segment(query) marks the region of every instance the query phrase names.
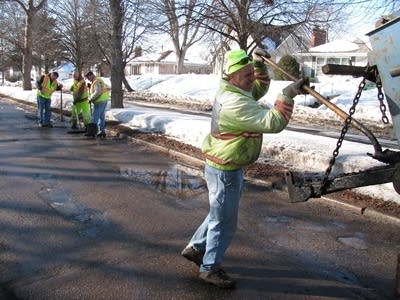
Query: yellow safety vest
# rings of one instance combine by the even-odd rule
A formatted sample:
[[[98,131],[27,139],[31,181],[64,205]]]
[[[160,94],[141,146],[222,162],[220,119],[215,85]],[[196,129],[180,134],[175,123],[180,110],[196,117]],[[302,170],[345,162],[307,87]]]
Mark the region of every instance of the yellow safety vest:
[[[92,82],[91,89],[91,93],[94,93],[95,87],[97,83],[100,83],[101,87],[101,94],[92,101],[95,103],[99,103],[108,101],[110,98],[110,89],[104,82],[100,77],[95,77],[94,81]]]
[[[50,80],[50,76],[46,74],[44,77],[43,81],[41,85],[41,90],[38,90],[38,95],[45,99],[50,99],[53,92],[57,90],[58,84],[57,80],[52,81]]]

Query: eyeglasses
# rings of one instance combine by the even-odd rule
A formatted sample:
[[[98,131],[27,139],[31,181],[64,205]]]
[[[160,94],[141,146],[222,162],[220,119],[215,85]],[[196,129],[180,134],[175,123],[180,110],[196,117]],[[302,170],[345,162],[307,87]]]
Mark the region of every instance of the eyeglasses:
[[[246,65],[253,60],[252,59],[252,58],[248,56],[246,56],[236,63],[233,64],[229,66],[229,69],[234,66],[237,65]]]

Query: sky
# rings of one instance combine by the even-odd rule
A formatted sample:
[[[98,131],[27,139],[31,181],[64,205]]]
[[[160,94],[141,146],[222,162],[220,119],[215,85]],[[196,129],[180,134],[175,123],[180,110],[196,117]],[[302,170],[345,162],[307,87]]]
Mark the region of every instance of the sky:
[[[350,15],[349,19],[343,24],[340,27],[340,31],[336,32],[332,32],[329,36],[330,40],[339,39],[344,39],[352,41],[356,37],[363,38],[366,34],[374,29],[376,21],[383,15],[387,15],[393,13],[392,8],[392,4],[388,5],[387,0],[373,0],[371,1],[367,1],[367,3],[354,5],[347,8],[347,11]],[[399,4],[396,4],[396,8],[400,8]]]
[[[262,150],[259,160],[282,165],[293,171],[324,173],[336,145],[339,132],[334,133],[335,138],[322,137],[286,129],[277,134],[264,134],[264,141]],[[198,116],[146,107],[131,107],[127,104],[124,109],[108,109],[105,116],[109,120],[115,120],[127,126],[147,132],[155,132],[160,133],[168,137],[200,148],[204,138],[210,129],[210,117],[203,115]],[[194,101],[200,103],[211,103],[219,83],[219,78],[215,75],[190,75],[181,75],[133,76],[128,78],[131,85],[136,91],[156,93],[173,102],[178,98],[182,101]],[[344,141],[331,174],[349,173],[361,171],[372,167],[384,165],[365,154],[373,151],[373,146]],[[324,96],[335,94],[341,95],[332,101],[346,112],[350,107],[360,80],[341,76],[328,77],[319,84],[315,84],[315,89]],[[381,115],[377,99],[377,92],[376,87],[363,92],[359,105],[354,116],[359,121],[377,123],[381,123]],[[312,97],[303,95],[295,97],[295,105],[294,116],[312,124],[315,115],[323,116],[328,121],[337,119],[336,115],[323,106],[317,109],[305,106],[315,101]],[[400,196],[394,190],[392,183],[359,188],[355,190],[363,194],[400,204]],[[36,91],[22,91],[22,87],[0,86],[0,93],[31,102],[36,103]],[[272,106],[278,93],[291,82],[283,81],[272,81],[269,91],[259,102],[266,107]],[[63,93],[63,110],[70,109],[72,104],[72,98],[70,94]],[[52,106],[60,108],[60,92],[54,92],[52,99]],[[71,84],[71,80],[65,80],[64,89],[68,90]],[[110,79],[105,78],[106,82]]]

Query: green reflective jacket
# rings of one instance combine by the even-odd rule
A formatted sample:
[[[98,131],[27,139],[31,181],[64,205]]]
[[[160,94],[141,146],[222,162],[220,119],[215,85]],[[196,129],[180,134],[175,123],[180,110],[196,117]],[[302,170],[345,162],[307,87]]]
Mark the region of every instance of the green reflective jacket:
[[[74,104],[88,100],[89,92],[85,82],[83,79],[79,80],[75,80],[74,78],[73,84],[70,89],[73,95]]]
[[[209,165],[221,170],[235,170],[255,162],[258,158],[261,150],[262,142],[262,133],[276,133],[281,131],[286,127],[287,123],[282,114],[276,110],[263,107],[257,102],[266,92],[266,88],[257,83],[251,93],[234,86],[225,80],[221,80],[220,86],[215,98],[213,109],[211,128],[211,132],[206,137],[202,146],[202,151]],[[292,99],[282,95],[278,95],[279,100],[292,104],[294,103]]]

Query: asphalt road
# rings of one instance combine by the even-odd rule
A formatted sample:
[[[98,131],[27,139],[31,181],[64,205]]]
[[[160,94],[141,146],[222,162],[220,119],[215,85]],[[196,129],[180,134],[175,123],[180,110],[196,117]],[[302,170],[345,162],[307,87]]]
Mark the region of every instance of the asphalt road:
[[[355,211],[331,205],[318,198],[294,205],[288,202],[286,193],[247,183],[241,202],[238,231],[225,257],[224,269],[239,282],[235,290],[223,290],[199,281],[195,266],[181,257],[180,252],[207,213],[208,204],[206,187],[199,170],[193,169],[184,161],[177,161],[146,146],[111,137],[104,140],[89,139],[81,135],[66,134],[68,123],[56,122],[56,128],[39,128],[16,103],[0,99],[0,299],[393,299],[397,259],[400,248],[400,223],[364,216]]]

